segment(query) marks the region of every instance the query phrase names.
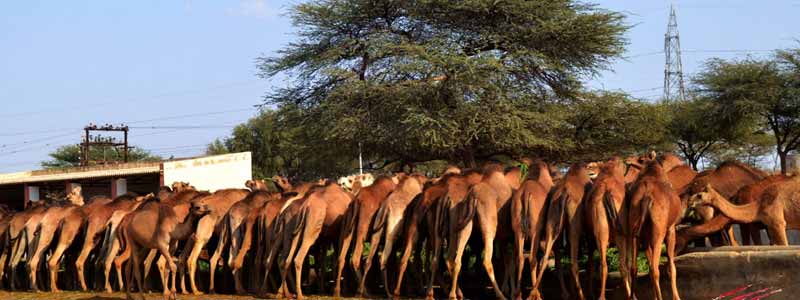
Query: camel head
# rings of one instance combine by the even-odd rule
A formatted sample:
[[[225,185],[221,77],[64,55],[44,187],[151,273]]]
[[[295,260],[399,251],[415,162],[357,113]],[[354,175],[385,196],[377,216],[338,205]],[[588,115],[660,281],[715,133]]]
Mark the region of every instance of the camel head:
[[[143,196],[139,196],[135,197],[136,202],[138,202],[142,203],[149,200],[154,199],[156,198],[155,194],[151,193],[147,193],[149,194]]]
[[[277,175],[273,175],[270,179],[276,186],[278,188],[282,191],[284,192],[288,191],[292,189],[292,185],[286,177],[284,177]]]
[[[167,199],[171,197],[173,193],[172,189],[168,186],[162,186],[159,190],[158,194],[158,198],[161,199]]]
[[[689,203],[689,207],[693,208],[701,205],[705,205],[710,203],[715,192],[714,188],[708,183],[701,191],[690,196]]]
[[[84,205],[84,199],[81,192],[82,190],[81,186],[77,186],[72,189],[72,190],[67,196],[66,194],[66,199],[70,202],[76,205],[80,206]]]
[[[588,162],[586,166],[587,171],[589,178],[594,179],[600,174],[600,170],[602,165],[602,163],[596,162]]]
[[[442,175],[443,176],[447,174],[461,174],[461,169],[458,167],[454,165],[448,165],[445,169]]]
[[[209,204],[209,200],[213,198],[213,196],[202,196],[204,197],[199,197],[192,200],[191,205],[191,211],[196,215],[202,216],[211,213],[211,207]]]
[[[264,180],[247,180],[244,185],[252,191],[264,191],[268,190],[266,183]]]
[[[362,187],[366,187],[371,185],[374,183],[375,179],[374,175],[370,173],[366,173],[362,174],[356,175],[356,180],[360,182]]]
[[[192,189],[192,190],[196,189],[187,182],[175,182],[172,184],[172,188],[173,192],[177,193],[182,191]]]

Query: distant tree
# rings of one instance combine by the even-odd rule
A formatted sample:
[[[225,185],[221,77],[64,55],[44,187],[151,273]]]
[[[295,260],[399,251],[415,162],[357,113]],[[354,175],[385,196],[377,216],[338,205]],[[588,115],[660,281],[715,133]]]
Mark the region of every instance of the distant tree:
[[[750,58],[742,60],[728,61],[717,59],[709,60],[705,65],[704,69],[694,80],[700,87],[699,92],[716,103],[717,112],[720,116],[720,126],[734,126],[742,122],[756,122],[763,131],[769,131],[774,139],[775,150],[780,159],[781,172],[787,173],[787,154],[800,148],[800,49],[777,51],[774,57],[762,60]]]
[[[48,155],[53,159],[41,162],[41,166],[46,169],[80,166],[80,147],[77,145],[64,145]],[[100,161],[104,160],[111,161],[122,161],[123,153],[114,149],[92,148],[90,156],[91,160]],[[154,155],[144,149],[133,147],[128,154],[128,160],[132,162],[137,161],[156,161],[161,160],[161,157]]]
[[[575,97],[581,90],[580,77],[595,74],[624,51],[626,27],[621,14],[576,1],[565,0],[455,1],[433,0],[414,1],[320,0],[294,5],[289,14],[298,30],[298,39],[279,51],[277,57],[260,57],[259,64],[263,78],[285,73],[293,82],[289,87],[276,89],[267,96],[267,103],[277,105],[279,111],[289,110],[293,114],[284,120],[290,123],[301,154],[316,151],[316,159],[329,160],[328,152],[339,157],[355,157],[360,144],[366,157],[397,162],[401,165],[438,159],[462,162],[466,166],[475,166],[477,161],[498,154],[516,155],[534,153],[563,155],[568,141],[558,134],[565,130],[567,111],[558,103]],[[338,163],[319,164],[339,168]],[[309,156],[302,164],[313,162]]]

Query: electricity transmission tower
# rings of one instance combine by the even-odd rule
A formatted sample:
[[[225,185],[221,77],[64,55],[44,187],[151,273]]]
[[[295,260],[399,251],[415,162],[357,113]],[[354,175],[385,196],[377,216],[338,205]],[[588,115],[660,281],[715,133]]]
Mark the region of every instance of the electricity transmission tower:
[[[670,15],[666,34],[665,35],[664,50],[666,61],[665,60],[664,83],[664,101],[681,101],[685,100],[685,95],[681,56],[681,51],[679,35],[674,7],[670,6]]]

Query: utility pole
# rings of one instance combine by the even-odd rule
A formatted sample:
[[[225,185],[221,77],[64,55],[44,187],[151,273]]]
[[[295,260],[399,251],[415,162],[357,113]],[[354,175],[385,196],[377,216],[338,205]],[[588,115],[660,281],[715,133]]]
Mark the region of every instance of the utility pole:
[[[122,152],[122,162],[128,162],[128,153],[130,148],[128,144],[128,134],[129,128],[123,125],[119,126],[115,126],[108,124],[102,126],[98,126],[90,123],[88,126],[84,127],[84,136],[83,140],[79,146],[81,150],[80,163],[81,166],[88,166],[92,164],[100,164],[117,163],[113,161],[110,162],[104,158],[102,161],[93,161],[90,154],[92,147],[113,147]],[[92,132],[123,132],[123,138],[122,142],[119,142],[116,137],[111,136],[91,135]]]
[[[681,57],[681,52],[680,41],[675,11],[673,6],[670,6],[670,14],[664,45],[665,60],[664,83],[664,96],[663,101],[681,101],[685,100],[685,93]]]

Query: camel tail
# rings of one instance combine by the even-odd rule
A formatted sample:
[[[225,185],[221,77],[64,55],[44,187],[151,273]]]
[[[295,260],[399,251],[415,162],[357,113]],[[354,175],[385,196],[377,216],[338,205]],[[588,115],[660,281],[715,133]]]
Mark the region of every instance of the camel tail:
[[[29,259],[32,257],[38,246],[41,234],[41,224],[38,224],[32,235],[33,236],[28,237],[27,230],[28,229],[24,230],[26,238],[27,249],[26,253],[26,257]]]
[[[108,255],[112,255],[110,252],[110,245],[112,244],[113,234],[113,230],[111,222],[107,222],[104,234],[103,235],[103,241],[102,243],[100,252],[101,258],[96,261],[100,262],[104,261],[104,258],[110,256]]]
[[[119,244],[119,252],[121,253],[125,251],[126,249],[126,241],[127,243],[126,236],[126,227],[128,226],[122,227],[124,226],[118,226],[114,233],[116,239],[118,240]],[[119,224],[122,225],[122,222]]]
[[[530,210],[532,198],[532,194],[525,192],[521,196],[521,202],[520,200],[522,206],[521,213],[520,225],[524,236],[526,237],[531,235],[530,220],[529,218],[530,214]]]
[[[641,212],[640,217],[638,221],[638,226],[635,232],[637,239],[640,235],[642,227],[644,227],[644,223],[649,216],[650,211],[652,207],[652,199],[649,193],[643,197],[640,207]]]
[[[564,226],[566,213],[566,209],[567,205],[566,204],[568,200],[567,197],[568,197],[566,192],[561,194],[561,196],[557,204],[554,208],[558,214],[558,221],[555,228],[555,234],[558,235],[562,230]]]
[[[382,228],[385,224],[385,222],[387,218],[387,202],[383,202],[379,208],[376,212],[374,218],[374,222],[372,227],[373,231],[376,231]]]
[[[435,226],[439,229],[435,232],[441,237],[446,237],[448,232],[448,215],[449,209],[451,202],[449,195],[446,195],[441,201],[437,201],[438,203],[435,216],[436,220],[436,224]]]
[[[466,198],[464,199],[465,203],[465,207],[463,207],[464,210],[459,212],[461,213],[456,221],[455,230],[459,231],[465,227],[469,222],[473,220],[477,209],[477,198],[472,190],[468,194]]]
[[[621,232],[622,228],[615,204],[610,192],[606,190],[603,195],[603,204],[609,224],[615,232]]]
[[[302,231],[302,230],[305,226],[306,219],[310,209],[311,208],[307,206],[302,209],[302,210],[298,216],[298,221],[296,224],[295,228],[293,228],[292,235],[295,236],[299,235]]]
[[[344,237],[352,233],[355,227],[355,224],[361,209],[359,201],[355,200],[351,202],[354,204],[347,210],[344,219],[344,221],[341,232],[341,237]]]

